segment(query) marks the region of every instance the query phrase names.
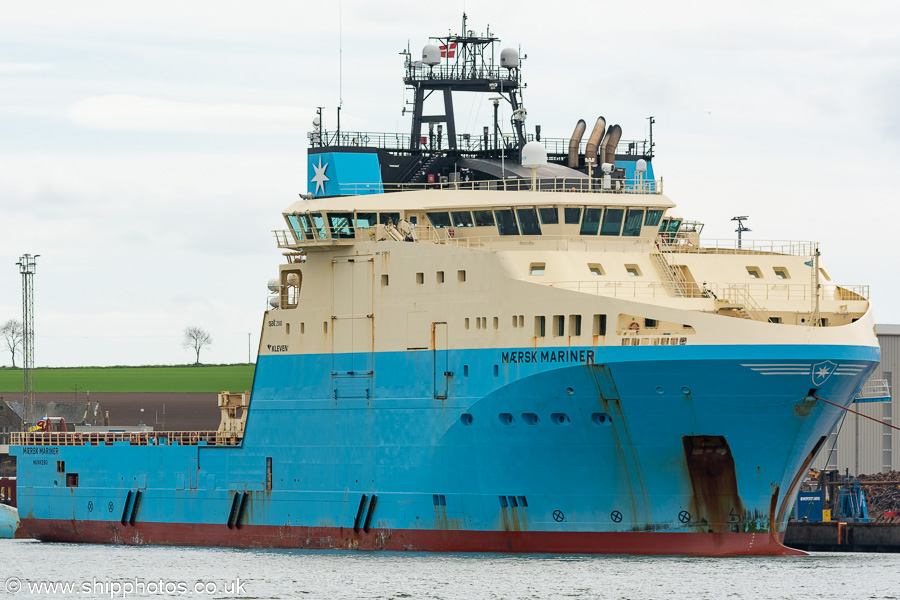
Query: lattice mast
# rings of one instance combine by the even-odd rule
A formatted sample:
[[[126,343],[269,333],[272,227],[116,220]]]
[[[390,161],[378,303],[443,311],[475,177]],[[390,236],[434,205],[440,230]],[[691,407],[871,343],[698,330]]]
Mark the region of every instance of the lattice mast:
[[[23,405],[24,421],[26,427],[34,423],[36,419],[34,413],[34,345],[34,303],[33,280],[36,269],[36,259],[39,255],[24,254],[17,263],[22,277],[23,336]]]

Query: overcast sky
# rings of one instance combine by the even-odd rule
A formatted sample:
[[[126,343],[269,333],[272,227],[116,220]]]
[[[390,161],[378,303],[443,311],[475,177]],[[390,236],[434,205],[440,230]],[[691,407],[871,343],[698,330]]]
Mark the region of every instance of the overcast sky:
[[[200,358],[205,362],[246,362],[249,333],[254,358],[270,279],[282,257],[270,231],[284,227],[280,212],[306,191],[305,137],[317,106],[326,106],[326,126],[334,127],[334,109],[343,98],[342,128],[405,133],[402,48],[418,54],[431,36],[459,30],[463,9],[476,33],[490,27],[505,46],[522,47],[529,132],[539,123],[546,137],[568,137],[580,117],[591,123],[600,115],[623,127],[623,139],[643,139],[649,115],[655,116],[656,172],[684,217],[706,222],[705,237],[734,238],[733,215],[750,215],[751,239],[820,240],[824,264],[839,284],[870,284],[877,323],[900,323],[900,261],[897,248],[897,168],[900,151],[900,6],[898,2],[759,1],[751,3],[712,2],[411,2],[182,1],[129,2],[0,0],[0,322],[21,316],[21,278],[15,263],[23,253],[41,254],[35,277],[37,366],[185,363],[194,358],[180,346],[184,326],[197,325],[210,331],[215,342]],[[477,133],[490,119],[489,107],[460,97],[456,105],[458,124]],[[0,352],[0,364],[9,364],[9,352]]]

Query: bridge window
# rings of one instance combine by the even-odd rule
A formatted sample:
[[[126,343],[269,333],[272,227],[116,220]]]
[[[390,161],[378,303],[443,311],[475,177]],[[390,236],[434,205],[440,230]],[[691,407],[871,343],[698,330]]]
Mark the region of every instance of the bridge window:
[[[616,236],[620,235],[625,209],[615,208],[608,208],[605,212],[600,232],[600,235],[605,236]]]
[[[461,211],[459,212],[452,212],[451,215],[452,219],[452,223],[454,227],[473,227],[474,225],[470,211]]]
[[[584,218],[581,224],[580,235],[595,235],[598,233],[602,209],[598,208],[587,208],[585,211]]]
[[[321,214],[322,213],[311,213],[310,216],[316,232],[318,239],[328,239],[327,232],[325,226],[325,221]]]
[[[549,224],[558,224],[559,220],[558,209],[555,207],[545,207],[543,208],[539,208],[538,211],[540,218],[541,223],[546,225]]]
[[[523,235],[541,235],[541,229],[538,220],[537,211],[533,208],[518,208],[516,211],[521,229]]]
[[[473,212],[474,220],[476,226],[494,226],[495,224],[494,217],[492,211],[488,210],[477,210]]]
[[[774,271],[777,279],[790,279],[789,273],[785,267],[774,267]]]
[[[389,222],[396,226],[400,219],[400,212],[380,212],[379,215],[379,223],[386,226]]]
[[[579,207],[565,207],[564,212],[565,224],[579,224],[580,222],[582,209]]]
[[[361,228],[369,228],[373,227],[377,225],[377,213],[366,212],[364,213],[356,213],[356,227]]]
[[[626,213],[625,222],[622,234],[624,236],[639,236],[641,232],[641,228],[643,219],[643,209],[628,209]]]
[[[313,239],[313,234],[311,226],[309,217],[304,214],[299,215],[300,223],[305,235],[305,239]]]
[[[503,210],[496,210],[494,211],[499,231],[500,236],[509,235],[519,235],[519,232],[514,213],[512,209],[505,209]]]
[[[655,226],[659,225],[663,212],[662,210],[647,210],[646,215],[644,222],[644,226]]]
[[[430,213],[425,213],[435,228],[450,227],[451,223],[449,215],[447,212],[428,212]]]
[[[328,217],[330,222],[332,235],[333,240],[334,239],[354,238],[354,229],[352,223],[353,213],[328,213]]]
[[[668,224],[666,231],[671,234],[677,233],[682,221],[673,219]]]
[[[287,218],[293,231],[296,240],[300,241],[304,240],[302,231],[300,226],[298,217],[295,215],[288,215]]]

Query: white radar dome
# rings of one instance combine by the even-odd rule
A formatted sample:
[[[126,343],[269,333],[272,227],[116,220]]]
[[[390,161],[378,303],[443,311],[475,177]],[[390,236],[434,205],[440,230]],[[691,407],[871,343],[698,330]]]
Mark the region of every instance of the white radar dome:
[[[320,118],[318,115],[313,119],[312,123],[314,127],[319,127],[319,126],[321,122]]]
[[[267,285],[268,289],[272,292],[278,292],[280,289],[280,284],[279,279],[275,278],[269,280]]]
[[[538,168],[547,165],[548,160],[546,148],[539,142],[533,141],[526,144],[522,150],[522,158],[521,163],[523,167],[530,168]]]
[[[500,66],[508,69],[520,67],[518,52],[512,48],[506,48],[501,51],[500,62]]]
[[[441,52],[439,46],[430,43],[423,48],[422,56],[422,60],[425,65],[432,66],[439,65],[441,61]]]
[[[636,163],[635,170],[638,172],[642,173],[646,172],[647,168],[647,164],[645,160],[643,159],[639,159]]]

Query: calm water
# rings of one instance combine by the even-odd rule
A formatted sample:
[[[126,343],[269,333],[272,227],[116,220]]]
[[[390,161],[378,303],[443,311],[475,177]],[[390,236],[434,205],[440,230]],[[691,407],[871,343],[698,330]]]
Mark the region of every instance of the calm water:
[[[0,596],[22,598],[220,598],[391,599],[395,598],[452,599],[560,598],[571,599],[788,599],[807,600],[838,599],[900,599],[900,555],[819,553],[807,557],[710,559],[704,558],[463,555],[240,550],[44,544],[28,540],[0,540]],[[75,585],[74,591],[35,589],[48,582]]]

